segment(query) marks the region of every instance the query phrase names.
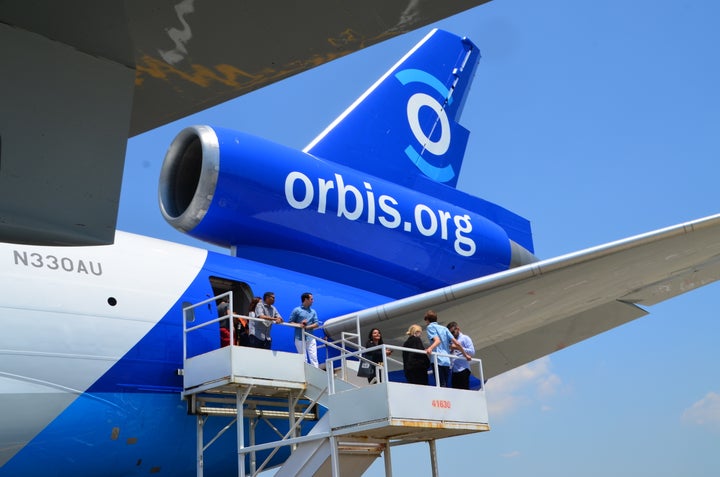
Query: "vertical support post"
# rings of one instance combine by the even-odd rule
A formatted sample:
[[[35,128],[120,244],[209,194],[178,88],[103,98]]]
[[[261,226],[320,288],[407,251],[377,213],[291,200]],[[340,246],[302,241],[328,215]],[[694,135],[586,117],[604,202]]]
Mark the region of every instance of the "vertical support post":
[[[230,335],[230,339],[229,346],[232,346],[236,344],[235,337],[236,329],[235,331],[234,308],[234,302],[232,289],[228,292],[229,296],[229,302],[230,306],[228,308],[227,313],[228,319],[227,317]]]
[[[189,308],[183,308],[183,370],[185,366],[185,362],[187,359],[187,325],[189,320],[190,310]]]
[[[257,418],[249,418],[249,428],[250,446],[253,447],[256,445],[256,438],[255,431],[257,426],[258,420]],[[257,462],[256,451],[253,450],[250,454],[250,471],[251,475],[255,475],[257,468]]]
[[[428,443],[429,444],[431,460],[432,474],[433,477],[438,477],[439,475],[437,462],[437,458],[436,445],[435,440],[429,440]]]
[[[384,454],[385,476],[388,477],[392,477],[392,470],[391,453],[390,449],[391,447],[388,439],[385,444]]]
[[[309,362],[308,358],[307,349],[306,332],[307,333],[304,329],[301,331],[302,345],[302,354],[304,362],[308,363]]]
[[[203,466],[204,468],[203,455],[204,442],[203,431],[204,420],[203,415],[197,414],[196,421],[196,471],[197,477],[203,477]]]
[[[330,434],[329,441],[331,449],[331,473],[332,477],[340,477],[339,464],[339,454],[336,435]]]
[[[294,398],[292,394],[288,396],[288,406],[289,428],[292,432],[291,438],[297,437],[297,430],[295,427],[296,418],[295,413]],[[296,450],[297,446],[295,443],[291,447],[292,451]]]
[[[241,388],[237,388],[236,393],[236,402],[237,416],[236,423],[237,439],[238,473],[239,477],[245,477],[245,453],[241,452],[245,448],[244,437],[244,411],[243,413],[245,396],[241,393]]]
[[[328,395],[333,395],[335,392],[335,380],[334,361],[330,360],[331,361],[326,361],[326,372],[328,379]],[[341,378],[345,379],[344,373],[344,369],[341,369]],[[341,361],[343,368],[345,367],[345,361],[343,357]]]

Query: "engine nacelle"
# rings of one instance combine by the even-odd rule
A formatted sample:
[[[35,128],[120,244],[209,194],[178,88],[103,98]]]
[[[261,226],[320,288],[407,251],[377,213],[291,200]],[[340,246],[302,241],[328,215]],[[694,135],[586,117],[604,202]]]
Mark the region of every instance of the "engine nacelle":
[[[172,226],[192,236],[223,247],[270,249],[278,253],[300,254],[359,270],[363,270],[421,288],[432,288],[507,269],[511,265],[535,260],[531,254],[509,240],[507,233],[493,221],[449,201],[378,178],[248,134],[205,126],[194,126],[181,131],[170,146],[161,170],[159,196],[162,214]],[[459,197],[468,195],[442,185]]]

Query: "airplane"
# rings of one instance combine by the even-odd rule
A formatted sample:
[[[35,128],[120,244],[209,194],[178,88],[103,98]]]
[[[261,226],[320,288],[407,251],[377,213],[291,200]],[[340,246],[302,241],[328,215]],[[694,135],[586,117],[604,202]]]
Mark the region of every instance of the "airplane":
[[[3,107],[0,112],[0,241],[54,245],[112,244],[115,231],[124,159],[128,138],[343,56],[482,4],[489,0],[454,2],[393,2],[370,0],[363,3],[320,1],[295,6],[282,2],[254,2],[182,0],[120,0],[55,2],[51,0],[7,0],[0,3],[0,55],[5,73],[0,80]],[[43,193],[28,195],[39,184],[43,184]],[[84,140],[75,140],[80,130]]]
[[[232,249],[228,255],[117,231],[114,245],[86,247],[56,247],[2,244],[7,263],[3,273],[1,386],[4,413],[0,418],[0,476],[42,474],[50,467],[59,475],[135,475],[140,472],[194,475],[195,422],[179,397],[181,386],[183,307],[233,290],[238,310],[254,295],[270,290],[286,299],[310,290],[322,305],[325,333],[331,336],[353,329],[358,320],[365,331],[376,325],[382,328],[387,341],[396,342],[428,307],[457,318],[474,341],[487,379],[646,314],[643,308],[717,280],[720,249],[720,216],[708,217],[549,260],[537,260],[528,221],[504,208],[454,189],[468,134],[458,122],[479,56],[478,48],[467,39],[434,29],[301,152],[238,132],[207,126],[187,127],[171,144],[161,172],[159,198],[163,214],[170,224],[190,235]],[[234,469],[233,439],[220,439],[218,452],[207,455],[208,468]],[[290,329],[273,327],[273,348],[294,353]],[[213,305],[197,311],[198,318],[216,318]],[[218,346],[217,333],[209,333],[202,347]],[[288,453],[279,453],[271,464],[280,466]]]

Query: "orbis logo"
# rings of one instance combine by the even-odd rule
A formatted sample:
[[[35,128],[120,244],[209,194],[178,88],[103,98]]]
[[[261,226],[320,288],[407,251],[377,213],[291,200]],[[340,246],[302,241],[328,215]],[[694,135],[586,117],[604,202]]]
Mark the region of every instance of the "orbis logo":
[[[334,173],[332,179],[318,178],[315,183],[309,176],[298,171],[292,171],[286,176],[284,185],[285,199],[290,206],[299,210],[313,208],[320,214],[333,213],[337,216],[352,221],[363,221],[369,224],[378,224],[385,228],[399,230],[408,233],[418,233],[426,237],[435,237],[445,241],[452,241],[454,252],[461,256],[469,257],[474,255],[477,249],[476,243],[471,236],[473,227],[470,216],[466,213],[454,213],[449,210],[440,210],[421,203],[409,205],[403,204],[392,195],[376,192],[371,183],[362,180],[362,186],[352,185],[340,174]]]
[[[421,172],[430,178],[442,183],[447,182],[455,177],[456,173],[449,164],[441,167],[430,164],[423,156],[424,152],[440,157],[448,152],[451,142],[451,132],[450,123],[444,108],[436,99],[426,93],[415,93],[408,100],[406,112],[409,126],[420,147],[408,145],[405,150],[405,154]],[[452,100],[449,89],[439,80],[427,72],[416,69],[407,69],[394,74],[403,86],[415,83],[421,83],[429,86],[436,91],[450,103]],[[425,134],[420,123],[420,111],[424,108],[429,108],[437,114],[437,119],[429,135]],[[433,140],[430,136],[438,138]]]

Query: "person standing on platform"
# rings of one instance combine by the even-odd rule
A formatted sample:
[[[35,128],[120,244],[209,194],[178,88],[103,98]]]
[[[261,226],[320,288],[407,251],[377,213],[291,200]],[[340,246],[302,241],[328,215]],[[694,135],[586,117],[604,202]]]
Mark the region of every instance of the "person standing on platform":
[[[427,354],[424,351],[426,348],[421,339],[422,329],[418,324],[411,325],[406,333],[408,337],[402,346],[405,348],[416,349],[424,352],[418,353],[404,350],[402,353],[403,357],[403,368],[406,380],[410,384],[429,385],[427,370],[430,366],[430,361]]]
[[[382,366],[383,362],[383,351],[381,347],[364,353],[363,357],[376,364],[372,366],[372,375],[367,376],[368,382],[377,381],[377,366]],[[368,340],[366,343],[365,348],[371,348],[382,345],[384,344],[380,330],[377,328],[372,328],[368,335]],[[386,348],[385,353],[388,357],[392,352],[392,350]]]
[[[301,325],[295,329],[295,345],[298,353],[303,354],[303,331],[309,332],[318,328],[320,324],[317,313],[312,307],[314,300],[313,294],[306,292],[301,295],[301,306],[296,307],[291,313],[289,319],[289,323],[295,323]],[[316,340],[310,336],[306,336],[304,345],[306,352],[306,360],[314,367],[319,367],[317,355],[317,347]]]
[[[450,348],[451,344],[455,343],[468,361],[473,358],[463,351],[462,347],[452,335],[448,328],[437,323],[437,314],[432,310],[428,310],[423,318],[427,324],[426,330],[428,339],[431,343],[426,352],[429,356],[436,349],[439,354],[435,355],[438,366],[438,376],[436,376],[436,380],[441,387],[448,387],[448,380],[450,376],[450,357],[448,356],[451,352]]]
[[[250,320],[249,335],[250,346],[257,348],[267,349],[271,349],[271,342],[270,329],[273,323],[282,323],[283,320],[274,305],[276,295],[272,292],[265,292],[263,296],[263,301],[257,304],[255,311],[256,318],[261,318],[266,321],[256,320]]]
[[[236,318],[236,340],[238,345],[243,346],[250,346],[249,330],[250,322],[251,320],[243,318]],[[249,306],[247,312],[247,316],[251,318],[255,316],[255,310],[257,306],[262,300],[260,297],[254,297]]]
[[[451,387],[457,389],[470,389],[470,379],[471,373],[469,363],[466,359],[461,359],[462,351],[471,356],[475,356],[475,351],[473,343],[470,337],[462,333],[459,326],[456,322],[450,322],[447,326],[448,329],[460,345],[460,349],[455,344],[451,344],[452,354],[459,357],[453,360],[451,374]]]

